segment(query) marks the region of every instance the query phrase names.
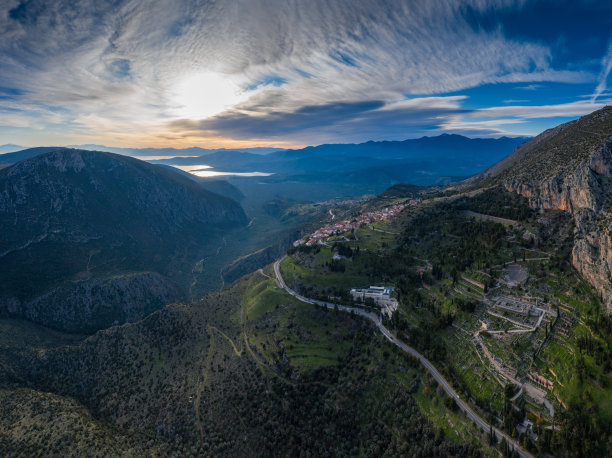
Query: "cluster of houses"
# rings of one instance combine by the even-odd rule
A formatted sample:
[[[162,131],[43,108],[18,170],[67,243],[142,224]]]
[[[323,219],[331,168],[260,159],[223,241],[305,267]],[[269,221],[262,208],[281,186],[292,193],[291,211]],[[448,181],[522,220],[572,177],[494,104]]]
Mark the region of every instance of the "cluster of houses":
[[[366,225],[372,224],[373,222],[384,221],[398,214],[408,206],[417,206],[421,201],[421,199],[414,199],[405,204],[397,204],[389,208],[385,208],[381,210],[364,213],[354,218],[342,221],[321,227],[315,232],[311,236],[306,243],[307,246],[311,246],[323,239],[335,235],[339,235],[360,227]],[[299,244],[299,241],[294,244]]]

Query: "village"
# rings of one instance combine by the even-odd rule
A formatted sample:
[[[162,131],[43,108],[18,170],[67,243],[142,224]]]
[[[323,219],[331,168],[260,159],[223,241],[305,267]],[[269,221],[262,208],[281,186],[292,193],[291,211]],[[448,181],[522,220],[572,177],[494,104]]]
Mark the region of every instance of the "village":
[[[358,216],[331,224],[322,227],[315,231],[305,243],[308,247],[317,243],[321,243],[322,240],[328,237],[345,233],[373,223],[387,220],[397,215],[405,208],[409,206],[416,206],[421,203],[421,198],[409,200],[407,203],[398,204],[385,208],[381,210],[362,213]],[[299,240],[294,242],[294,246],[303,244],[305,240]]]

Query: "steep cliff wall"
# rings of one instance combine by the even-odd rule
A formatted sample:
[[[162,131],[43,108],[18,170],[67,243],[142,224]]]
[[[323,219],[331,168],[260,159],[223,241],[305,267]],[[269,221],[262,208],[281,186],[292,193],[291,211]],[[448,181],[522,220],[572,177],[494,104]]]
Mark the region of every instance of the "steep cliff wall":
[[[612,107],[607,107],[586,117],[545,133],[542,139],[532,141],[533,149],[522,147],[515,157],[506,161],[507,168],[497,168],[485,178],[496,174],[507,191],[516,193],[526,198],[533,209],[562,210],[572,215],[575,225],[574,244],[572,250],[572,264],[592,286],[598,290],[606,302],[608,310],[612,311],[612,129]]]

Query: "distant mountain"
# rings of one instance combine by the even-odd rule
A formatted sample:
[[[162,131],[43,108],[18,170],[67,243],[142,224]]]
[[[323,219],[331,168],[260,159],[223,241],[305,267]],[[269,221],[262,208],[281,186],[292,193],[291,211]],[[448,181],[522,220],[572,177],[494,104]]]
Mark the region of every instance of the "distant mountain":
[[[165,277],[183,271],[185,263],[192,262],[220,230],[245,224],[246,217],[241,207],[233,200],[208,191],[194,181],[175,172],[136,159],[109,153],[62,149],[27,159],[0,171],[0,251],[0,314],[26,318],[62,329],[87,332],[119,322],[135,320],[179,297],[175,287]],[[130,305],[120,299],[131,295],[134,299]],[[138,278],[133,274],[151,271],[159,274],[143,274]],[[58,304],[66,313],[57,317]]]
[[[575,238],[571,253],[572,264],[607,300],[608,308],[612,310],[612,236],[611,231],[612,213],[612,107],[608,106],[581,118],[548,130],[515,149],[513,153],[466,183],[500,183],[506,190],[525,196],[532,208],[561,210],[572,215],[575,226]]]
[[[114,152],[125,155],[156,156],[194,156],[149,160],[153,163],[168,165],[209,165],[217,171],[242,173],[249,172],[264,172],[276,174],[275,178],[260,180],[266,182],[293,181],[309,183],[338,183],[355,185],[355,194],[382,190],[396,183],[407,183],[427,185],[449,182],[449,177],[459,180],[473,175],[497,162],[528,138],[523,137],[490,139],[474,138],[445,134],[440,136],[398,141],[369,142],[360,144],[330,144],[291,150],[280,150],[272,148],[220,149],[205,150],[200,148],[175,149],[171,148],[159,149],[110,148],[98,145],[83,145],[88,148]],[[58,147],[29,148],[0,156],[0,164],[11,164]]]
[[[278,148],[258,147],[237,149],[239,150],[222,148],[214,149],[209,149],[197,147],[183,148],[120,148],[94,144],[46,147],[25,148],[19,145],[8,144],[0,146],[0,164],[11,164],[27,158],[53,150],[66,148],[93,151],[104,151],[129,156],[150,157],[161,156],[203,156],[216,153],[226,154],[231,154],[237,152],[249,153],[255,155],[263,155],[283,150]]]
[[[167,166],[163,164],[159,164],[159,166],[165,167],[177,173],[187,177],[196,182],[209,191],[237,200],[244,198],[244,195],[235,187],[226,181],[218,179],[204,179],[183,171],[174,167]],[[0,165],[10,165],[26,159],[50,152],[66,148],[58,147],[36,147],[0,155]]]
[[[3,145],[0,145],[0,154],[13,152],[25,149],[23,146],[21,146],[13,144],[7,144]]]
[[[35,156],[53,151],[60,149],[64,149],[61,147],[51,146],[49,147],[39,147],[24,149],[18,151],[2,154],[0,156],[0,165],[7,165],[14,164],[18,162]]]
[[[232,151],[236,150],[261,155],[277,151],[281,151],[283,149],[268,147],[259,147],[231,149],[221,148],[212,149],[196,147],[180,148],[129,148],[111,147],[103,145],[89,144],[83,145],[70,145],[69,147],[86,150],[91,150],[106,151],[129,156],[169,156],[194,155],[196,156],[210,154],[218,152]]]
[[[526,138],[473,139],[457,135],[441,135],[401,141],[386,141],[357,144],[341,144],[323,145],[292,150],[274,151],[264,155],[242,150],[210,150],[195,157],[176,157],[158,160],[152,159],[147,162],[169,166],[209,165],[216,171],[234,173],[267,172],[270,176],[243,177],[229,176],[222,182],[213,183],[211,178],[198,179],[199,183],[212,191],[240,201],[250,213],[259,212],[266,201],[283,198],[299,201],[323,201],[340,197],[348,198],[379,193],[396,184],[407,183],[418,185],[443,185],[462,180],[484,170],[512,152],[514,148],[524,142]],[[37,154],[39,150],[29,149],[10,155],[0,155],[0,166]],[[196,156],[197,150],[167,150],[165,153],[151,148],[150,153],[154,155],[169,155]],[[135,151],[123,151],[124,155]]]
[[[440,178],[455,177],[461,179],[475,174],[498,161],[528,138],[472,139],[458,135],[445,135],[398,141],[369,142],[360,144],[333,144],[274,152],[263,156],[241,151],[226,151],[209,154],[205,156],[165,159],[151,162],[173,165],[208,165],[219,171],[232,172],[263,172],[274,173],[277,177],[262,180],[277,182],[283,180],[310,182],[357,183],[368,186],[373,186],[380,191],[393,184],[405,182],[424,185],[436,183]]]

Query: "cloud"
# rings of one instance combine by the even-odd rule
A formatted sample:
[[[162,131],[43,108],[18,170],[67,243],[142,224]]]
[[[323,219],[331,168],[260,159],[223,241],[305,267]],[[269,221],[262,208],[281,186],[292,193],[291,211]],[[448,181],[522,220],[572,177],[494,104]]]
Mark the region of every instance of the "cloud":
[[[607,89],[607,81],[610,74],[612,70],[612,37],[609,41],[607,52],[603,58],[601,62],[601,72],[598,78],[598,82],[595,91],[591,99],[594,103],[601,94]]]
[[[179,135],[196,138],[201,137],[205,138],[222,136],[237,139],[290,138],[303,143],[317,143],[347,141],[366,141],[373,138],[382,139],[394,139],[427,134],[446,116],[464,112],[459,103],[465,96],[453,96],[449,97],[428,97],[412,99],[390,104],[377,100],[358,102],[341,102],[301,107],[297,110],[266,112],[255,115],[251,112],[243,112],[239,110],[230,111],[208,119],[196,121],[185,119],[170,122],[169,129]]]
[[[533,91],[540,89],[543,87],[541,84],[528,84],[530,85],[516,87],[516,89],[522,90]]]
[[[598,103],[593,103],[589,101],[578,101],[562,104],[533,106],[523,105],[493,107],[477,109],[470,112],[470,116],[475,117],[514,117],[522,119],[537,119],[557,117],[573,117],[585,115],[612,103],[612,99],[603,100]]]
[[[284,135],[299,142],[314,138],[361,138],[367,134],[383,138],[413,135],[436,127],[445,116],[461,112],[462,96],[439,96],[486,84],[502,83],[583,82],[593,78],[589,72],[553,68],[551,50],[541,42],[509,39],[501,26],[484,29],[465,19],[493,11],[522,9],[524,2],[509,0],[423,1],[345,0],[218,0],[110,0],[5,0],[0,7],[0,86],[9,89],[13,113],[0,112],[0,125],[33,125],[65,130],[68,135],[86,136],[88,132],[115,138],[134,138],[138,135],[186,136],[197,138],[278,139]],[[243,92],[239,104],[216,116],[203,119],[182,119],[180,104],[190,94],[175,95],[183,80],[213,73],[228,79]]]
[[[439,125],[440,130],[474,136],[529,136],[538,134],[539,130],[534,131],[528,124],[533,120],[567,118],[571,118],[585,115],[612,103],[612,98],[608,98],[597,103],[593,103],[587,100],[582,100],[563,104],[535,106],[523,105],[490,107],[481,109],[467,110],[457,114],[451,114],[442,119]]]

